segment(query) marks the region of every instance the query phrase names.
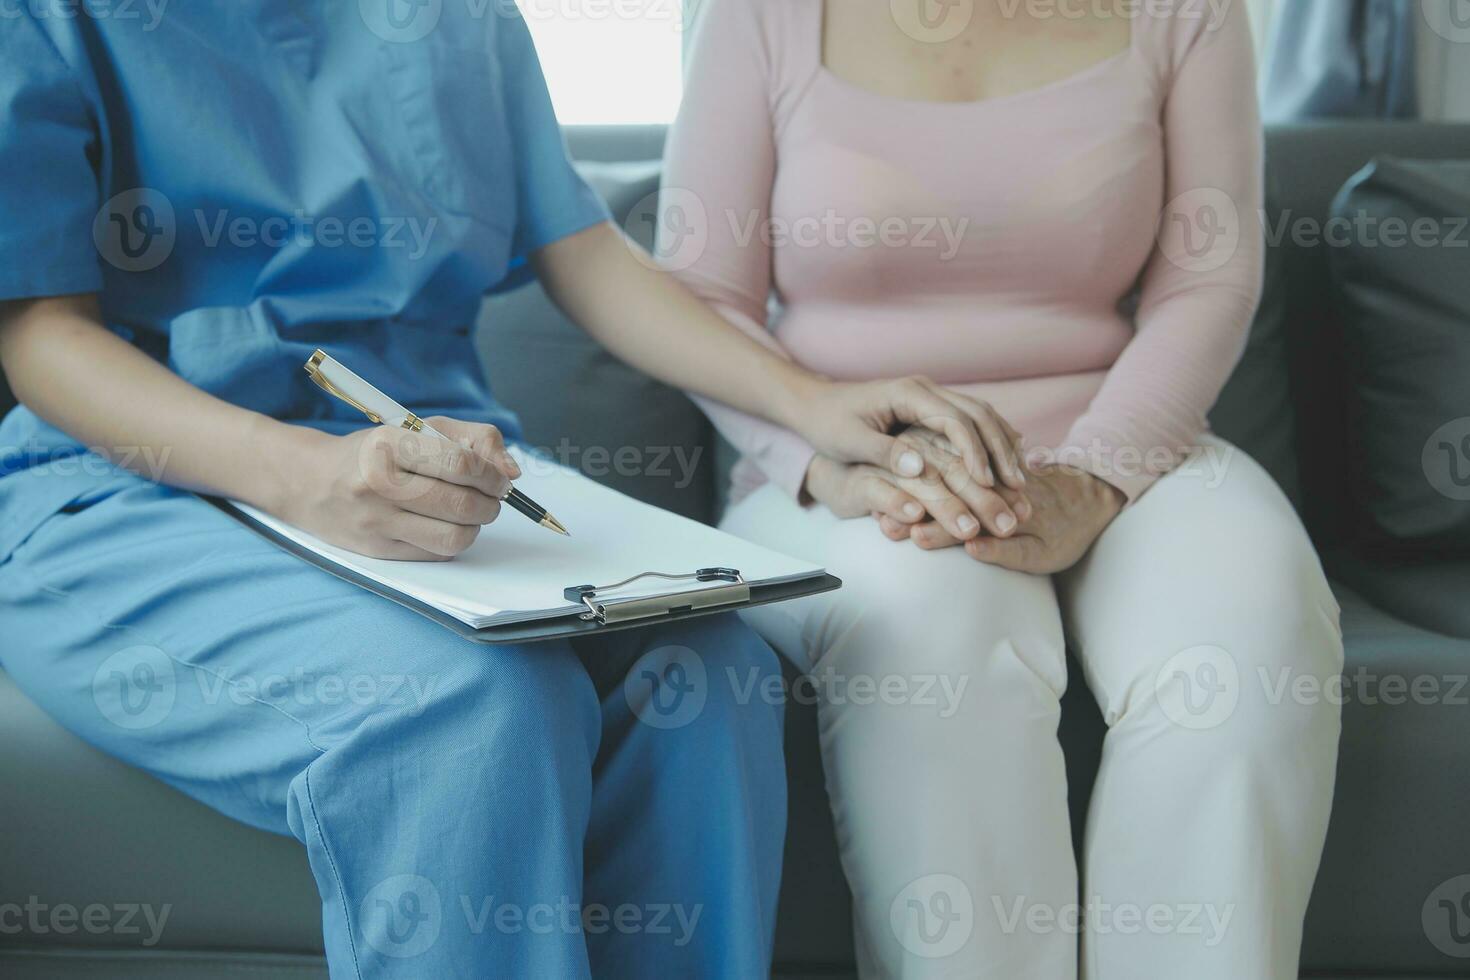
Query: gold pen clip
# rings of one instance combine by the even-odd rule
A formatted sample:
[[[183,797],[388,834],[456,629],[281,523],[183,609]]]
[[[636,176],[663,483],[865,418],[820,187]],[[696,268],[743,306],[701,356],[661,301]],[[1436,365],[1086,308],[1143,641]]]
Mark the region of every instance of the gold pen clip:
[[[314,382],[329,393],[352,406],[364,414],[375,424],[382,424],[383,420],[378,414],[370,410],[338,388],[322,374],[320,366],[327,354],[318,348],[304,366],[306,371]]]

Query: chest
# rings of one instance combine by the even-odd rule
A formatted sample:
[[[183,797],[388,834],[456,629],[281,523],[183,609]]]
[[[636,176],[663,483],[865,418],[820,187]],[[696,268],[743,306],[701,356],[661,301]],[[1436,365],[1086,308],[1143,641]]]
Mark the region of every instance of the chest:
[[[493,55],[493,24],[449,25],[411,43],[389,43],[359,14],[355,3],[325,2],[318,7],[269,1],[261,4],[192,5],[163,19],[151,34],[131,33],[105,25],[96,85],[104,108],[104,180],[119,187],[148,186],[166,194],[177,207],[263,220],[279,215],[348,221],[382,214],[472,216],[493,225],[511,222],[501,180],[510,169],[502,77]]]
[[[858,0],[825,0],[822,36],[822,63],[835,75],[860,88],[903,99],[946,102],[971,102],[1012,95],[1058,83],[1123,54],[1131,44],[1132,25],[1122,6],[1102,4],[1038,4],[1017,0],[894,0],[887,4]]]
[[[983,98],[939,83],[934,72],[906,73],[899,58],[884,63],[909,85],[867,86],[830,64],[821,69],[778,133],[778,171],[772,199],[772,216],[792,230],[812,225],[827,229],[819,240],[834,247],[777,249],[775,262],[782,293],[864,295],[1021,294],[1056,300],[1069,296],[1116,298],[1129,288],[1152,249],[1166,171],[1161,119],[1162,93],[1143,55],[1125,38],[1123,48],[1076,71],[1036,77],[1016,91],[991,88]],[[864,234],[870,226],[899,229],[888,237]]]
[[[307,294],[351,315],[398,309],[429,282],[481,290],[501,277],[517,215],[503,73],[494,55],[494,22],[451,23],[463,5],[444,4],[443,27],[411,43],[393,43],[371,28],[353,3],[325,0],[319,6],[267,1],[247,4],[192,4],[172,11],[148,34],[109,21],[98,21],[93,84],[101,125],[99,171],[107,197],[143,188],[168,207],[152,209],[168,233],[169,259],[109,286],[155,317],[180,307],[244,305],[260,295]],[[362,308],[343,308],[343,295]]]

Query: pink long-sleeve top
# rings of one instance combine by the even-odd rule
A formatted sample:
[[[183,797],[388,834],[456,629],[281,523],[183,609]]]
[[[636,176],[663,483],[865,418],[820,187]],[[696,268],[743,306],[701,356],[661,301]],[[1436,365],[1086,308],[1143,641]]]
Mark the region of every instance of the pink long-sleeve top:
[[[823,0],[706,0],[696,30],[684,100],[666,152],[660,254],[684,282],[746,332],[817,373],[848,381],[920,374],[989,402],[1026,436],[1026,445],[1094,473],[1135,499],[1206,431],[1206,416],[1243,350],[1262,280],[1262,154],[1250,34],[1244,5],[1178,0],[1141,4],[1128,49],[1071,77],[1029,91],[973,102],[919,102],[876,94],[844,81],[821,64]],[[798,495],[814,450],[796,434],[716,403],[703,403],[716,426],[744,454],[735,476],[737,494],[768,480]]]

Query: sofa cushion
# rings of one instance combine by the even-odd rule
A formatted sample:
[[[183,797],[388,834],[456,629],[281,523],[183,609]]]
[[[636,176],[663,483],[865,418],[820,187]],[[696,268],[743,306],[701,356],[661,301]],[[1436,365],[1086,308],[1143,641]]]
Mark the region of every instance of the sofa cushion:
[[[1350,471],[1356,530],[1374,550],[1419,553],[1470,553],[1470,274],[1470,161],[1415,162],[1380,157],[1348,181],[1333,206],[1340,229],[1355,228],[1331,254],[1343,324],[1349,386],[1348,425],[1356,440]]]
[[[1333,585],[1341,606],[1345,653],[1345,685],[1340,695],[1343,727],[1332,821],[1307,917],[1302,960],[1305,975],[1464,977],[1470,943],[1447,930],[1446,911],[1437,905],[1470,869],[1464,861],[1470,853],[1470,782],[1461,777],[1470,740],[1470,686],[1464,681],[1470,668],[1470,644],[1406,624],[1339,583]]]
[[[1331,575],[1383,610],[1411,624],[1446,635],[1470,639],[1470,559],[1410,559],[1390,561],[1369,557],[1350,547],[1340,547],[1324,553],[1323,560]]]
[[[1390,122],[1353,122],[1331,121],[1268,128],[1266,135],[1266,232],[1269,246],[1266,289],[1251,341],[1274,330],[1284,332],[1288,364],[1253,363],[1248,353],[1212,417],[1217,431],[1260,460],[1289,493],[1295,487],[1281,474],[1290,467],[1299,473],[1299,493],[1293,497],[1316,541],[1338,541],[1347,526],[1346,461],[1352,451],[1351,435],[1344,423],[1346,396],[1342,351],[1342,332],[1332,295],[1335,290],[1327,256],[1332,248],[1322,235],[1333,201],[1346,180],[1377,155],[1389,151],[1417,159],[1462,159],[1470,157],[1470,126]],[[1249,376],[1258,368],[1267,372],[1290,370],[1290,403],[1285,403]],[[1294,459],[1284,464],[1269,442],[1273,430],[1294,430]],[[1238,410],[1249,423],[1244,436],[1223,414]],[[1265,433],[1268,443],[1253,439],[1250,433]],[[1260,403],[1249,403],[1256,392],[1264,394]]]
[[[86,744],[45,715],[0,670],[0,808],[0,904],[27,902],[32,896],[49,907],[103,905],[110,909],[151,907],[160,929],[148,927],[146,917],[133,912],[133,924],[97,934],[79,928],[68,932],[0,929],[0,976],[25,975],[61,976],[61,972],[12,973],[3,958],[13,947],[121,949],[141,957],[167,949],[270,951],[280,953],[321,953],[321,902],[302,847],[296,840],[263,832],[232,820]],[[135,976],[127,971],[97,968],[93,975]],[[159,930],[162,941],[149,944]]]
[[[521,417],[528,442],[597,481],[671,511],[708,522],[713,518],[714,464],[710,425],[685,394],[652,380],[615,359],[556,309],[539,284],[533,283],[512,292],[490,298],[483,308],[476,341],[492,389],[498,398]],[[585,163],[578,166],[631,237],[648,247],[652,240],[659,172],[658,162],[639,163]]]

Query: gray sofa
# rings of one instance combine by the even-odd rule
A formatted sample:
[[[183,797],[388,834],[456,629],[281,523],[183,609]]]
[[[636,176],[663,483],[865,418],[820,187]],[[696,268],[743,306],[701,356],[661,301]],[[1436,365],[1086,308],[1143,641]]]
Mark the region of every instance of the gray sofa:
[[[1214,427],[1263,462],[1296,502],[1319,545],[1341,598],[1349,676],[1436,678],[1443,696],[1431,700],[1351,695],[1346,703],[1338,793],[1330,836],[1307,923],[1304,977],[1470,977],[1470,900],[1452,879],[1470,873],[1470,688],[1449,692],[1470,670],[1470,561],[1410,564],[1368,560],[1345,545],[1354,537],[1342,487],[1351,433],[1344,430],[1342,363],[1325,250],[1287,239],[1271,250],[1266,298],[1245,358],[1213,415]],[[318,904],[303,853],[296,843],[238,826],[84,745],[45,717],[0,673],[0,976],[15,978],[322,977]],[[523,414],[531,441],[621,489],[704,520],[716,517],[727,459],[701,415],[682,396],[635,374],[598,352],[553,310],[534,286],[487,304],[480,339],[497,393]],[[849,898],[837,861],[810,709],[793,705],[788,718],[791,813],[776,959],[779,976],[846,976],[852,968]],[[1375,154],[1470,158],[1470,127],[1355,125],[1283,129],[1269,133],[1269,219],[1324,219],[1337,188]],[[661,135],[657,130],[572,131],[572,149],[632,234],[647,237]],[[47,904],[171,907],[161,943],[145,946],[146,936],[35,929],[4,912],[33,898]],[[1076,825],[1085,811],[1104,729],[1083,685],[1074,683],[1065,703],[1063,727]],[[645,451],[642,472],[614,465],[610,452],[626,445]],[[22,646],[40,641],[0,629],[0,642]]]

